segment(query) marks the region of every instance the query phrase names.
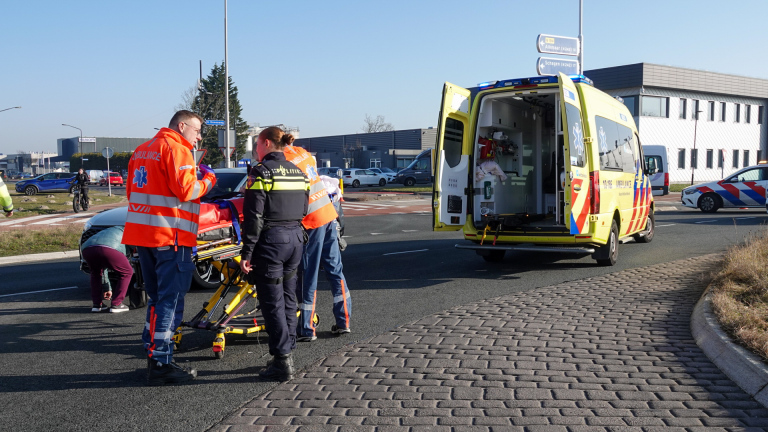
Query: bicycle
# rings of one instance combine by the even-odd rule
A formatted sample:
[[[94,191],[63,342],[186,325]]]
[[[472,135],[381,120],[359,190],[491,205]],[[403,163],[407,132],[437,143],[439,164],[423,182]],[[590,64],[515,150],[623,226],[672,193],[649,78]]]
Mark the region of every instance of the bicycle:
[[[73,188],[73,209],[76,214],[81,210],[83,211],[87,211],[89,207],[89,201],[81,192],[81,186],[76,184]]]

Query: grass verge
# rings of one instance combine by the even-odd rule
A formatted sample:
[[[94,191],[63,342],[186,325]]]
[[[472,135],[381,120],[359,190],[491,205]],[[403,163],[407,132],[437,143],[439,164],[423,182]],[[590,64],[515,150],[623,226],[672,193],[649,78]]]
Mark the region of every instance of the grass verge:
[[[78,248],[78,242],[83,229],[81,224],[69,224],[59,227],[53,227],[30,230],[21,230],[5,231],[0,234],[0,257],[51,252],[57,252],[75,250]]]
[[[14,207],[14,214],[11,218],[15,218],[64,213],[68,212],[73,213],[73,195],[63,192],[42,192],[36,195],[30,196],[15,192],[11,194]],[[117,203],[126,201],[126,197],[117,195],[109,196],[104,192],[90,190],[89,197],[91,201],[91,206],[97,205]]]
[[[768,229],[748,238],[744,245],[733,247],[726,254],[721,267],[716,273],[710,287],[714,312],[724,330],[739,343],[768,361],[768,271]]]
[[[675,192],[680,192],[685,188],[691,186],[688,184],[671,184],[670,183],[669,188],[670,193]]]

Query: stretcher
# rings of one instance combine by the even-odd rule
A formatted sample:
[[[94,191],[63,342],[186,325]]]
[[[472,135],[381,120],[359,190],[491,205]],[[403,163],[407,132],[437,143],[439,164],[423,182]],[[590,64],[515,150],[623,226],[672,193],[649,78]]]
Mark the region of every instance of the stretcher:
[[[202,309],[189,321],[183,321],[173,336],[173,340],[176,347],[180,345],[182,337],[181,327],[186,327],[211,331],[215,333],[212,350],[217,359],[222,359],[226,348],[226,334],[247,335],[265,330],[264,319],[257,301],[255,287],[248,283],[239,266],[240,258],[239,253],[212,263],[223,276],[222,284],[204,304]],[[316,326],[319,322],[319,317],[316,313],[312,318]],[[297,318],[300,313],[297,309]]]

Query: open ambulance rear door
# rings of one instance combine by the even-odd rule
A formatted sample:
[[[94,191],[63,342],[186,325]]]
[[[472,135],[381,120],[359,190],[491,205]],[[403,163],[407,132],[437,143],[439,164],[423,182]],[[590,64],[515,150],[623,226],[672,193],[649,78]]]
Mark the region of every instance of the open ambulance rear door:
[[[437,146],[434,163],[433,206],[434,231],[452,231],[459,230],[466,222],[468,199],[468,183],[472,145],[470,125],[470,91],[445,82],[437,134]]]
[[[567,76],[559,73],[561,112],[564,143],[566,205],[565,206],[566,225],[569,229],[571,234],[583,234],[587,232],[589,227],[588,219],[590,207],[590,190],[587,154],[585,146],[585,132],[582,120],[580,96],[573,81]]]

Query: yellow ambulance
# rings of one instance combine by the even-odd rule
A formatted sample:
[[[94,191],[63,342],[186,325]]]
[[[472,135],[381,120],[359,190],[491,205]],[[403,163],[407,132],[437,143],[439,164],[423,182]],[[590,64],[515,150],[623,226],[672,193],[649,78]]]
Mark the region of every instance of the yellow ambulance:
[[[433,205],[434,231],[462,230],[467,243],[455,247],[474,250],[487,261],[501,261],[507,250],[589,254],[601,265],[616,264],[619,244],[631,238],[643,243],[649,243],[654,237],[654,205],[647,168],[633,118],[622,102],[595,88],[590,80],[582,75],[556,75],[488,82],[466,89],[447,82],[444,86],[434,166]]]

